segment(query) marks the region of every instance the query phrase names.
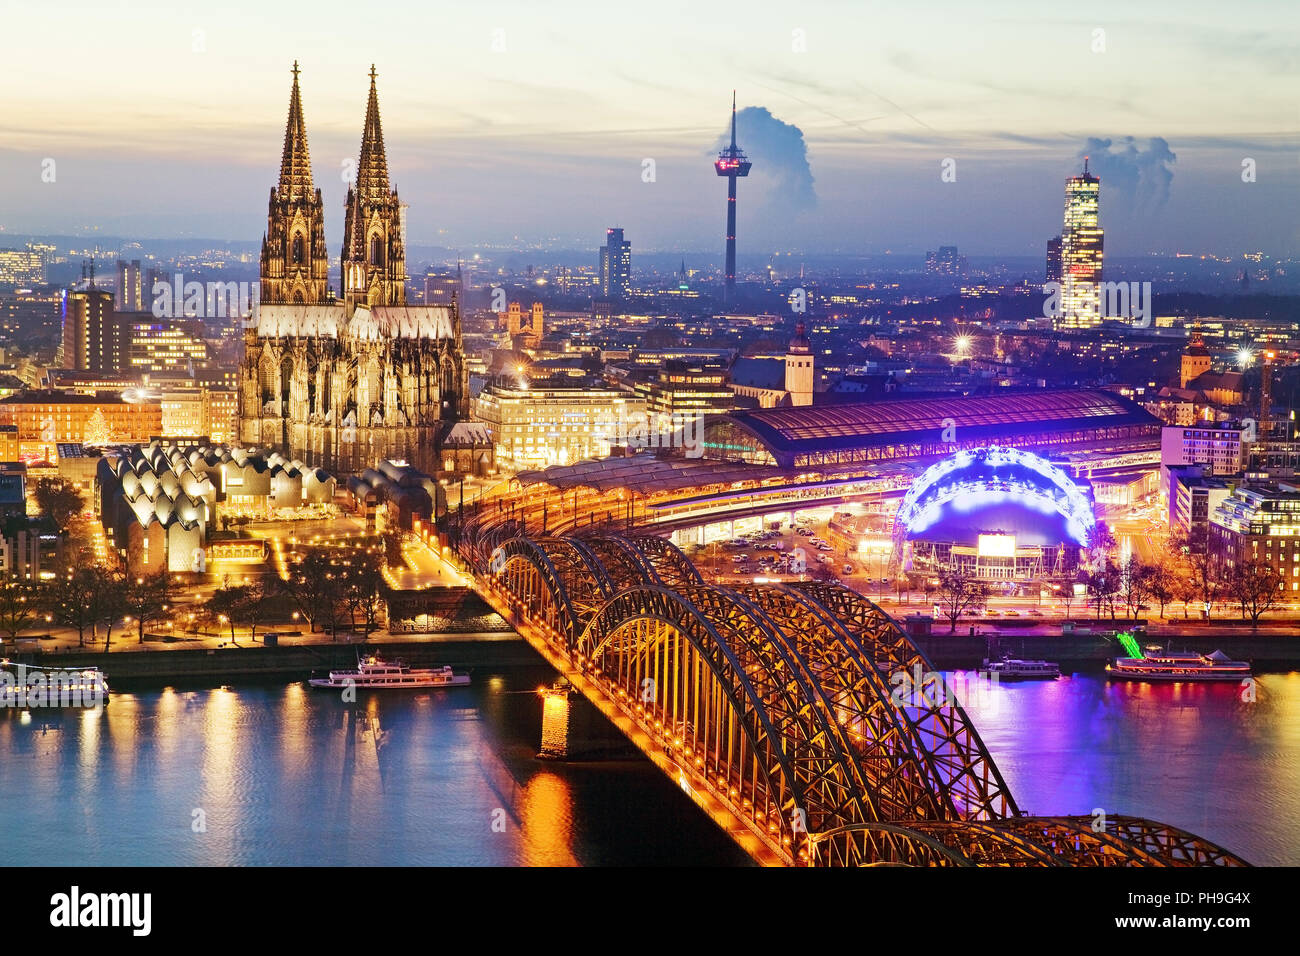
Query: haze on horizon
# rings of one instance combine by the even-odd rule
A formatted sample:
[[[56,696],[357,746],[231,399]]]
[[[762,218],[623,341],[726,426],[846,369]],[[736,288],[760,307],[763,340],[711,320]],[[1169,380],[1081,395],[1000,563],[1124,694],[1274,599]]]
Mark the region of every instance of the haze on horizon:
[[[41,233],[258,239],[265,228],[266,197],[277,176],[293,61],[297,59],[316,183],[325,193],[327,240],[336,251],[343,223],[343,163],[358,153],[370,64],[376,65],[390,175],[408,209],[408,242],[458,246],[552,242],[594,249],[608,225],[622,225],[635,250],[721,250],[726,192],[710,163],[728,122],[731,90],[738,90],[741,144],[755,164],[738,197],[740,249],[877,254],[957,245],[968,255],[1037,255],[1060,228],[1063,183],[1088,151],[1100,176],[1107,255],[1186,252],[1300,254],[1299,10],[1289,2],[1098,4],[1046,12],[1033,3],[752,2],[747,8],[667,2],[648,7],[568,0],[553,3],[393,4],[365,9],[333,0],[285,9],[245,1],[188,10],[151,0],[128,6],[72,2],[49,8],[24,0],[6,7],[5,134],[0,140],[0,234]],[[42,161],[55,159],[56,182],[42,182]],[[955,160],[956,182],[941,180],[943,160]],[[1242,182],[1246,158],[1254,159],[1256,182]],[[643,181],[644,160],[654,160],[654,182]]]

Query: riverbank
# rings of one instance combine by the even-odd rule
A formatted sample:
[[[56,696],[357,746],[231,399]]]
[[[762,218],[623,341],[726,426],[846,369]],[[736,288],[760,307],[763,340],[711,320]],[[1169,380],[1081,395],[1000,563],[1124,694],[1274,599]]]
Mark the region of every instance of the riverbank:
[[[970,636],[959,631],[955,634],[934,633],[912,638],[937,668],[954,669],[978,667],[985,657],[1006,655],[1055,661],[1061,664],[1063,670],[1100,671],[1107,661],[1121,655],[1123,650],[1113,639],[1093,634],[1062,635],[1056,634],[1006,631]],[[1157,643],[1170,649],[1209,652],[1221,650],[1232,659],[1250,661],[1256,673],[1300,670],[1300,636],[1294,630],[1252,634],[1248,629],[1227,630],[1220,628],[1189,629],[1177,632],[1169,628],[1158,634],[1148,633],[1145,643]]]
[[[389,658],[399,658],[413,666],[449,665],[459,670],[545,665],[544,660],[513,630],[412,636],[375,633],[365,642],[332,641],[320,634],[310,640],[299,636],[293,645],[269,646],[260,643],[206,647],[131,644],[129,651],[66,650],[55,653],[34,652],[11,655],[15,662],[62,668],[97,667],[104,671],[115,689],[162,686],[172,682],[225,683],[235,679],[299,680],[312,673],[354,665],[360,647],[376,647]],[[1064,671],[1098,672],[1121,651],[1115,641],[1096,635],[1009,634],[972,636],[959,632],[953,635],[934,634],[912,638],[936,668],[947,669],[977,668],[988,654],[1047,659],[1060,663]],[[1168,638],[1171,649],[1209,651],[1219,649],[1234,659],[1251,661],[1256,673],[1286,672],[1300,669],[1300,641],[1294,634],[1192,634]]]
[[[181,648],[171,644],[131,652],[72,650],[56,653],[25,653],[13,655],[13,662],[60,668],[97,667],[104,672],[113,689],[157,687],[173,682],[225,683],[231,680],[301,680],[313,673],[354,666],[361,647],[378,647],[385,656],[400,659],[413,666],[449,665],[463,671],[494,667],[540,666],[546,663],[515,632],[486,632],[394,637],[374,634],[367,643],[332,642],[320,636],[316,642],[282,646],[258,644],[202,648]]]

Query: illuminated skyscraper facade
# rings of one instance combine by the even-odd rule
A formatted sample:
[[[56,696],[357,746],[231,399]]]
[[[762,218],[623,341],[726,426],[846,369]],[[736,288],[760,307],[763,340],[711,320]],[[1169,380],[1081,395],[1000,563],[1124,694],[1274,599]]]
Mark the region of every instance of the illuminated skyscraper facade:
[[[631,257],[630,242],[625,240],[623,228],[614,227],[607,230],[607,243],[600,251],[600,274],[601,294],[606,300],[621,301],[627,298],[630,292]]]
[[[1101,324],[1100,285],[1102,280],[1103,232],[1099,224],[1099,178],[1089,174],[1085,157],[1084,173],[1067,179],[1061,247],[1061,313],[1057,326],[1064,328],[1091,328]]]
[[[128,312],[136,312],[145,310],[144,301],[145,301],[140,260],[118,260],[116,264],[117,268],[117,291],[116,306],[119,311]]]

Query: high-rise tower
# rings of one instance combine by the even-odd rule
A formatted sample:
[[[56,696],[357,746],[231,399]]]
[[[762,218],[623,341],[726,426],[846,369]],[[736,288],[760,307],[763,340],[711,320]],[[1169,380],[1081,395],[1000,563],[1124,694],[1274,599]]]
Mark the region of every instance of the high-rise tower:
[[[262,304],[319,303],[327,302],[328,258],[323,225],[324,212],[321,191],[314,188],[298,79],[299,71],[296,60],[292,68],[293,78],[279,180],[270,193],[267,230],[262,243],[259,297]]]
[[[375,69],[372,64],[367,110],[355,183],[349,189],[347,194],[342,259],[342,285],[345,303],[349,305],[405,305],[405,278],[404,247],[401,226],[401,206],[397,191],[390,188],[377,94]]]
[[[1059,325],[1064,328],[1089,328],[1101,325],[1100,284],[1102,280],[1103,232],[1099,224],[1099,178],[1088,173],[1088,161],[1086,156],[1083,174],[1067,179],[1061,249],[1062,315]]]
[[[629,297],[631,288],[631,242],[624,239],[624,230],[620,227],[612,227],[607,230],[607,238],[605,246],[600,249],[599,266],[600,287],[603,298],[610,301],[623,301]]]
[[[728,302],[733,298],[735,282],[736,262],[736,181],[738,177],[745,177],[749,174],[752,164],[738,147],[736,135],[736,98],[733,90],[733,108],[731,128],[731,142],[729,147],[720,152],[715,164],[716,175],[728,178],[727,230],[725,276],[725,298]]]

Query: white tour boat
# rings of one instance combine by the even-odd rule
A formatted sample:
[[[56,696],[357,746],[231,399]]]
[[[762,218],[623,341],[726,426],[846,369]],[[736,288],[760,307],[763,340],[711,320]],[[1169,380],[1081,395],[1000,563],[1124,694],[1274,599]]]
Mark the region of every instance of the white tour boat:
[[[6,673],[0,679],[0,707],[22,710],[43,709],[93,709],[107,705],[109,698],[109,687],[102,671],[95,667],[51,668],[35,665],[15,664],[6,659],[0,661],[0,669]]]
[[[1038,680],[1047,679],[1054,680],[1060,677],[1059,663],[1041,660],[1025,660],[1006,657],[998,661],[985,660],[980,672],[996,676],[999,681],[1018,680]]]
[[[1135,681],[1241,681],[1253,675],[1250,662],[1232,660],[1219,649],[1208,655],[1195,652],[1163,650],[1149,653],[1141,657],[1120,657],[1107,664],[1106,670],[1108,678]]]
[[[422,669],[412,668],[400,661],[385,662],[376,654],[359,659],[356,669],[330,671],[327,678],[310,678],[309,683],[313,688],[336,689],[353,688],[371,690],[400,689],[426,689],[468,685],[471,678],[467,675],[454,673],[450,666]]]

